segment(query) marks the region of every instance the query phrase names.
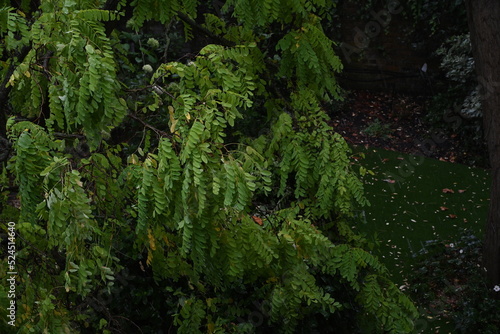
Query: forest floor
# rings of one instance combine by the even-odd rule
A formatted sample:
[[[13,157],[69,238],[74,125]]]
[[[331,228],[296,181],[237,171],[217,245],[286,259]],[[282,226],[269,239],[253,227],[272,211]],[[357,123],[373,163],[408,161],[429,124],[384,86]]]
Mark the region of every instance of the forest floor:
[[[334,127],[351,145],[362,145],[366,147],[375,147],[415,155],[421,155],[443,161],[460,163],[485,167],[484,151],[470,148],[466,141],[471,140],[449,129],[440,129],[430,123],[427,116],[429,112],[430,97],[397,95],[391,93],[360,91],[350,91],[343,102],[334,105],[330,115]],[[443,119],[442,124],[446,128],[446,123]]]

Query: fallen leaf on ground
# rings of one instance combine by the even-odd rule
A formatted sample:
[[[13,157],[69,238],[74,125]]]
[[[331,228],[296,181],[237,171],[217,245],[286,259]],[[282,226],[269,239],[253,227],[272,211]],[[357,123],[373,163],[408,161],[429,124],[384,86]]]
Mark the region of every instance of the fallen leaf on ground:
[[[446,193],[454,193],[454,190],[447,188],[445,188],[441,190],[443,191],[441,192]]]
[[[457,215],[453,214],[449,214],[448,217],[452,219],[458,218],[457,217]]]
[[[385,179],[382,181],[387,182],[392,184],[396,182],[395,180],[389,179]]]
[[[448,208],[443,206],[441,206],[440,209],[441,211],[445,211],[449,209]]]
[[[458,190],[458,193],[463,193],[467,190]]]

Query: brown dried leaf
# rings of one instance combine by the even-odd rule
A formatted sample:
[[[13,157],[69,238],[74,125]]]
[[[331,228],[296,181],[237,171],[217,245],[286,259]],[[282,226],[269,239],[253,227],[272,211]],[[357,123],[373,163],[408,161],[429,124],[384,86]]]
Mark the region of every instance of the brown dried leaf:
[[[261,226],[263,225],[263,221],[260,217],[254,216],[252,216],[252,218],[254,221],[256,223]]]

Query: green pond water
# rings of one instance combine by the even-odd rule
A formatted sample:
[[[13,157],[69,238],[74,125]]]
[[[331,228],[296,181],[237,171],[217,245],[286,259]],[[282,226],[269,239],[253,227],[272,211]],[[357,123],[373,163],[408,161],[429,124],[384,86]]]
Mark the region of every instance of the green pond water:
[[[488,171],[482,169],[378,149],[367,149],[358,147],[354,149],[360,165],[372,171],[375,175],[367,174],[364,178],[366,196],[372,204],[361,213],[363,222],[353,227],[378,244],[374,251],[390,270],[394,282],[403,288],[412,274],[414,257],[424,246],[426,240],[443,240],[453,245],[465,228],[482,239],[489,202],[490,177]],[[454,333],[452,324],[437,320],[421,309],[423,314],[419,322],[419,333]]]

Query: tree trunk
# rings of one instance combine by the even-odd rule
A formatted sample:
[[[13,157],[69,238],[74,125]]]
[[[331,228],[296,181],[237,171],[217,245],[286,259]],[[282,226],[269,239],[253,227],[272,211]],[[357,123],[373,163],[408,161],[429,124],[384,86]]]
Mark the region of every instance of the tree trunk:
[[[488,281],[492,285],[500,285],[500,109],[500,0],[466,0],[468,22],[470,31],[477,76],[481,88],[482,98],[483,122],[488,149],[493,180],[492,181],[490,197],[490,206],[485,231],[485,241],[483,255],[483,265],[486,269]]]

